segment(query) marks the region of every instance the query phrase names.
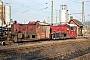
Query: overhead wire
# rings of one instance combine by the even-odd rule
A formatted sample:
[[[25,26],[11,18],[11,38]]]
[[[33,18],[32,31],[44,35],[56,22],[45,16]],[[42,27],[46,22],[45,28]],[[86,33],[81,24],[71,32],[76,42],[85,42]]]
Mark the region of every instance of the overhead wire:
[[[26,7],[30,8],[29,7],[33,9],[34,10],[40,11],[40,10],[33,7],[27,6]],[[23,11],[23,13],[29,12],[31,10],[25,10],[27,11]],[[36,14],[34,15],[41,16],[43,15]],[[45,9],[49,8],[47,7],[45,8],[43,9]],[[37,5],[41,5],[41,6],[43,5],[39,4]],[[49,12],[45,12],[43,13],[47,13]],[[35,3],[34,1],[33,3]],[[26,5],[22,5],[24,6]],[[43,12],[42,10],[41,12]],[[46,2],[46,4],[47,4],[47,3]]]
[[[39,11],[44,12],[40,10],[39,9],[33,8],[29,6],[25,6],[27,7],[30,8],[29,7],[33,9],[34,10],[35,10]],[[26,10],[21,13],[25,13],[31,11],[29,9],[27,10]],[[31,1],[32,3],[37,4],[41,6],[42,6],[42,5],[35,2]],[[45,8],[43,8],[45,9],[49,8],[47,7]],[[43,13],[47,13],[49,12],[45,12]],[[24,6],[26,5],[21,5]],[[16,3],[15,2],[15,4],[16,4]],[[47,4],[47,3],[46,2],[46,4]],[[15,13],[15,12],[14,11],[14,13]],[[42,10],[43,10],[43,9],[42,9]]]
[[[81,18],[75,15],[74,16],[80,20],[83,20]]]
[[[37,10],[39,12],[49,13],[50,12],[45,12],[45,10],[43,9],[48,9],[48,7],[46,7],[42,9],[40,10],[33,7],[27,6],[29,7],[33,9],[33,10]],[[41,4],[39,4],[35,2],[31,2],[40,6],[44,6]],[[25,14],[27,12],[31,10],[26,10],[28,11],[24,11]],[[43,15],[35,14],[37,16],[41,16]],[[49,3],[44,3],[47,5]],[[47,13],[47,15],[48,15],[48,14]]]
[[[77,3],[81,4],[83,3],[72,0],[67,0],[73,2],[73,3]],[[90,6],[89,4],[84,4],[89,6]],[[83,1],[86,2],[88,1]]]
[[[86,1],[79,2],[72,0],[67,0],[72,2],[75,3],[82,4],[82,2],[88,2]],[[83,19],[81,19],[75,15],[74,16],[80,19],[81,20]],[[85,3],[85,5],[90,6],[90,5]]]

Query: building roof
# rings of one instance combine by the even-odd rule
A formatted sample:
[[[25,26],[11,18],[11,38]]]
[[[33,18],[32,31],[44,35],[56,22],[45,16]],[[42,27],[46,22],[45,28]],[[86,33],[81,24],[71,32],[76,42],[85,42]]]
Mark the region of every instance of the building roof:
[[[74,26],[78,26],[74,24],[69,24],[67,25]]]
[[[74,20],[70,20],[69,23],[72,21],[78,26],[83,26],[83,25],[79,20],[73,19]]]

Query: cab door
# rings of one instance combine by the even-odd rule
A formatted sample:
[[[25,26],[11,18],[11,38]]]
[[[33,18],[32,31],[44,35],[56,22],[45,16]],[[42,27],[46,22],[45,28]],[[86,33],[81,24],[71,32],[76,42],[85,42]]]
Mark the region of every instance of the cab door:
[[[76,27],[70,27],[70,37],[72,38],[76,37],[77,34]]]
[[[46,26],[46,38],[49,38],[50,30],[50,26]]]

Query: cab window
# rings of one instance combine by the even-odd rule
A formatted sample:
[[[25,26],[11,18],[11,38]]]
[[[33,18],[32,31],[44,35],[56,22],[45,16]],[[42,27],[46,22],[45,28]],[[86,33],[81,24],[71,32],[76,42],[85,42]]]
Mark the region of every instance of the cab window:
[[[71,30],[74,30],[74,27],[71,27]]]
[[[68,26],[65,28],[68,30],[70,30],[70,27]]]
[[[41,28],[40,27],[39,23],[37,26],[37,29]]]

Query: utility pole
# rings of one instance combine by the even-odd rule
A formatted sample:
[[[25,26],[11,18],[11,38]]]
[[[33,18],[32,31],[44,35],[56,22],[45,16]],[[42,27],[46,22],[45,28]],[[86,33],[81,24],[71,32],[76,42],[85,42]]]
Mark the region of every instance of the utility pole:
[[[60,9],[59,11],[59,25],[60,23]]]
[[[89,15],[88,13],[87,25],[87,31],[88,29],[89,25],[88,21],[89,23]]]
[[[53,0],[50,2],[52,2],[51,11],[51,26],[53,23]]]
[[[82,22],[84,26],[85,24],[85,18],[84,7],[84,0],[82,3]]]
[[[57,11],[59,10],[56,10],[56,26],[57,24],[57,19],[58,15],[57,17]]]

